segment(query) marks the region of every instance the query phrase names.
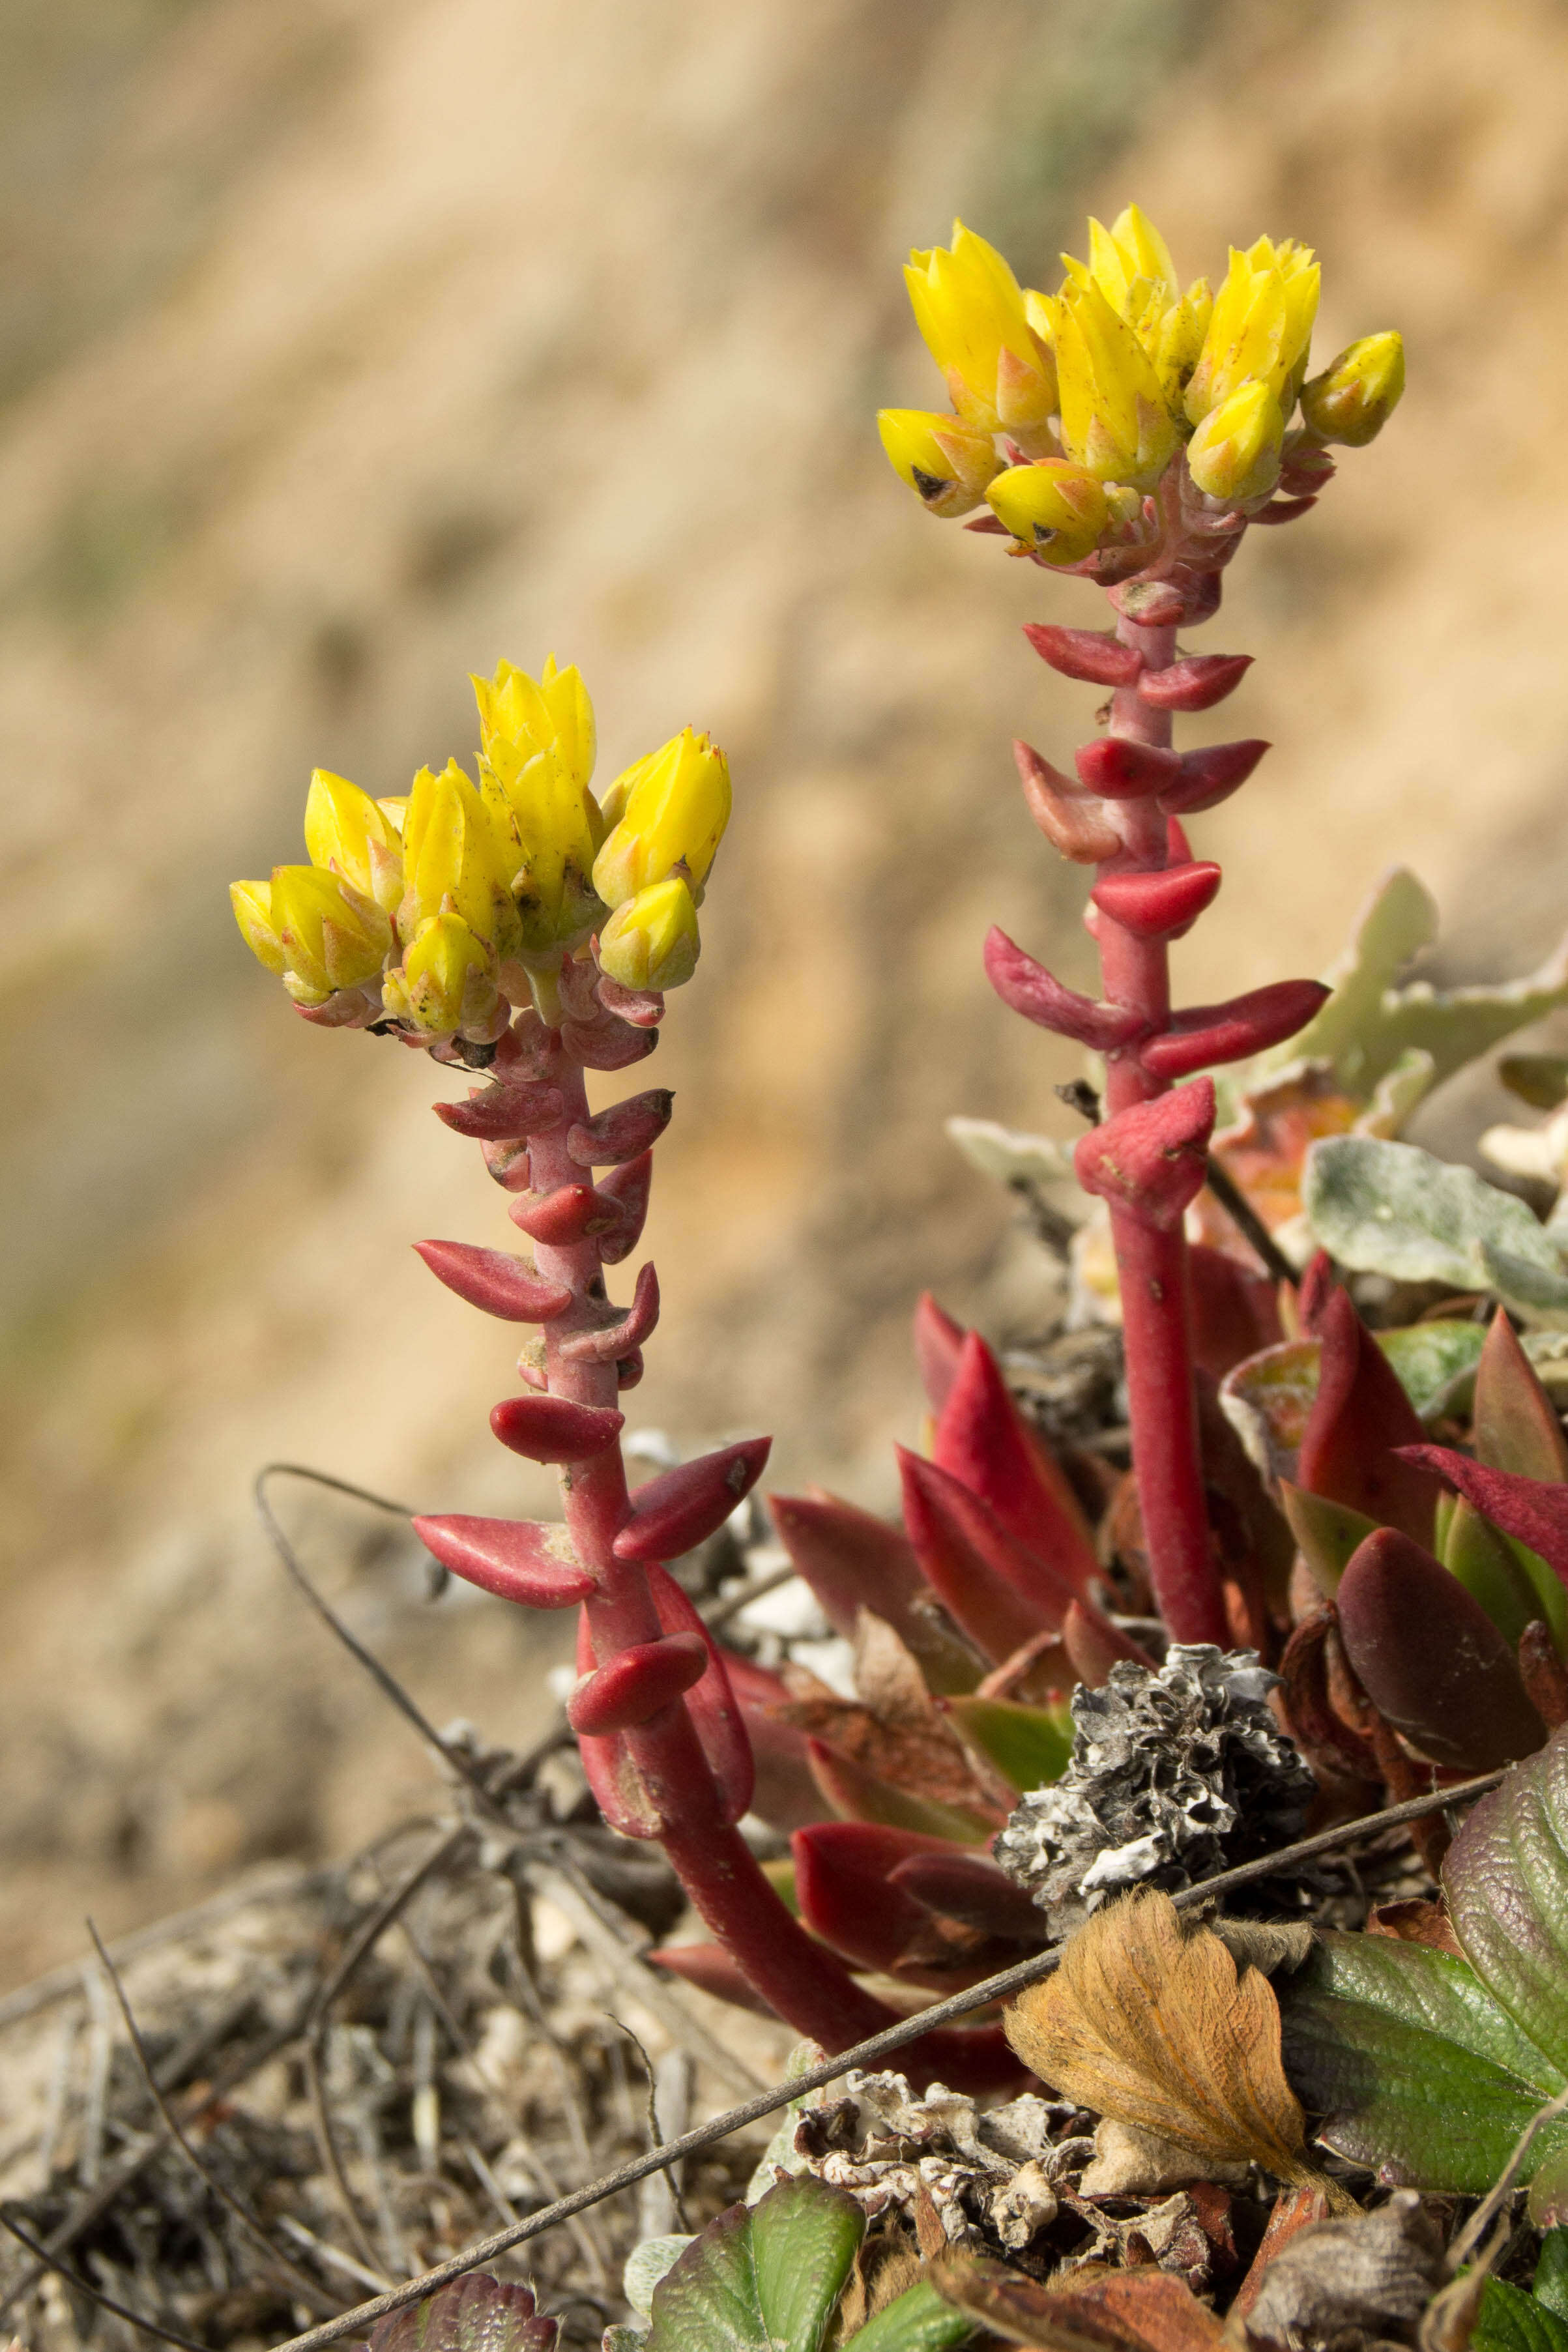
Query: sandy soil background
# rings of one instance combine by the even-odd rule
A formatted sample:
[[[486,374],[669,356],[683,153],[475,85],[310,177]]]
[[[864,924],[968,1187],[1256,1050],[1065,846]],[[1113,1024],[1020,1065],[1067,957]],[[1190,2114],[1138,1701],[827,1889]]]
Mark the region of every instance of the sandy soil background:
[[[426,1785],[420,1751],[299,1609],[247,1517],[252,1470],[283,1455],[439,1508],[543,1500],[485,1433],[484,1410],[510,1385],[507,1333],[460,1309],[406,1249],[424,1232],[501,1242],[510,1230],[476,1159],[429,1118],[433,1072],[393,1045],[299,1024],[232,931],[223,885],[293,856],[312,763],[387,793],[474,738],[468,669],[577,658],[597,699],[606,773],[690,719],[727,744],[738,811],[705,916],[702,972],[673,1006],[658,1074],[679,1097],[649,1229],[667,1305],[637,1415],[681,1439],[770,1426],[780,1484],[824,1476],[876,1503],[918,1411],[903,1318],[927,1282],[962,1311],[984,1303],[1009,1213],[942,1139],[953,1110],[1059,1127],[1050,1087],[1071,1065],[994,1003],[977,968],[989,919],[1086,977],[1076,873],[1049,861],[1011,783],[1011,735],[1064,752],[1088,728],[1089,698],[1038,665],[1017,632],[1027,617],[1091,617],[1061,585],[923,516],[883,466],[873,408],[937,400],[898,268],[961,212],[1038,283],[1083,219],[1138,196],[1194,273],[1265,228],[1315,243],[1326,264],[1320,352],[1392,322],[1409,339],[1411,390],[1396,425],[1304,526],[1249,544],[1207,645],[1260,656],[1219,727],[1277,742],[1260,780],[1201,833],[1228,871],[1221,909],[1180,953],[1193,998],[1322,965],[1379,869],[1407,855],[1444,903],[1447,977],[1497,976],[1542,954],[1563,922],[1568,679],[1559,656],[1567,368],[1568,16],[1557,0],[1327,0],[1309,12],[1238,0],[11,0],[0,35],[0,1058],[10,1112],[1,1136],[0,1979],[77,1951],[85,1908],[113,1930],[197,1895],[260,1857],[341,1853]],[[409,1552],[357,1516],[315,1513],[312,1556],[432,1712],[526,1738],[552,1638],[477,1597],[426,1610]]]

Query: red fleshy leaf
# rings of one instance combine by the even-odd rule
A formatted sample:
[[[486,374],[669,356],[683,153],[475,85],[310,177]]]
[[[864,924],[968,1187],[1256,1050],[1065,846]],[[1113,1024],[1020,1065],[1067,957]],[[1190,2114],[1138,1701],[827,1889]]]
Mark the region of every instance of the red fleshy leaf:
[[[1478,1460],[1490,1467],[1552,1484],[1568,1483],[1568,1444],[1555,1411],[1506,1313],[1500,1310],[1491,1321],[1477,1370],[1471,1438]]]
[[[632,1306],[613,1323],[572,1333],[559,1340],[559,1355],[567,1362],[618,1363],[633,1356],[657,1327],[659,1312],[659,1292],[656,1271],[650,1261],[638,1271]]]
[[[578,1735],[599,1737],[638,1727],[687,1693],[706,1672],[710,1664],[708,1647],[699,1634],[679,1631],[649,1643],[626,1646],[607,1663],[588,1672],[567,1700],[565,1710],[569,1724]]]
[[[621,1264],[631,1253],[641,1237],[649,1202],[653,1162],[651,1150],[610,1169],[597,1182],[598,1196],[613,1202],[621,1212],[621,1223],[601,1241],[600,1255],[605,1265]]]
[[[1325,1301],[1319,1318],[1320,1364],[1318,1389],[1302,1435],[1294,1483],[1307,1491],[1358,1511],[1375,1523],[1397,1528],[1418,1544],[1430,1544],[1438,1484],[1406,1454],[1413,1442],[1419,1448],[1426,1433],[1389,1361],[1360,1319],[1346,1291],[1337,1286]]]
[[[1183,712],[1206,710],[1229,696],[1251,665],[1251,656],[1206,655],[1183,657],[1159,671],[1145,671],[1138,685],[1141,698],[1156,709]]]
[[[1112,632],[1099,632],[1039,624],[1027,624],[1023,632],[1039,656],[1062,675],[1083,682],[1124,688],[1137,684],[1143,668],[1143,656],[1135,649],[1121,643]]]
[[[981,1497],[1017,1540],[1040,1556],[1076,1592],[1086,1594],[1098,1568],[1092,1536],[1077,1498],[1064,1473],[1026,1425],[991,1349],[977,1332],[970,1331],[961,1342],[953,1381],[935,1423],[931,1450],[933,1461]]]
[[[595,1577],[578,1562],[564,1526],[458,1515],[416,1517],[413,1530],[441,1565],[480,1589],[525,1606],[552,1610],[577,1604],[597,1590]]]
[[[1150,940],[1178,938],[1211,903],[1217,894],[1222,878],[1221,868],[1214,862],[1191,862],[1149,872],[1129,871],[1102,876],[1090,895],[1100,910],[1137,938]]]
[[[618,1205],[589,1184],[560,1186],[546,1194],[526,1192],[509,1208],[509,1217],[531,1239],[547,1246],[566,1247],[580,1240],[615,1232],[620,1223]]]
[[[1309,1261],[1301,1275],[1298,1287],[1298,1316],[1302,1333],[1312,1338],[1321,1336],[1323,1317],[1331,1298],[1340,1287],[1331,1259],[1326,1250],[1319,1249]]]
[[[769,1507],[779,1538],[836,1632],[852,1637],[858,1611],[863,1607],[888,1622],[919,1659],[931,1688],[959,1692],[973,1687],[980,1669],[967,1670],[967,1655],[919,1603],[932,1593],[906,1535],[870,1514],[819,1489],[800,1496],[769,1496]]]
[[[1027,1944],[1046,1941],[1045,1917],[1027,1895],[990,1861],[950,1846],[931,1851],[914,1851],[889,1872],[888,1880],[926,1910],[992,1935]]]
[[[630,1517],[614,1540],[615,1555],[621,1559],[668,1561],[680,1556],[716,1533],[760,1477],[771,1447],[771,1438],[760,1437],[734,1444],[658,1475],[635,1491]]]
[[[937,1466],[899,1448],[906,1525],[921,1569],[950,1614],[994,1665],[1001,1663],[1043,1631],[1059,1631],[1074,1590],[1063,1580],[1055,1608],[1045,1607],[1023,1592],[977,1549],[966,1530],[954,1520],[953,1499],[962,1496],[980,1513],[986,1509],[965,1487]],[[992,1528],[1015,1554],[1022,1550],[993,1517]],[[1041,1582],[1048,1585],[1049,1572],[1042,1570]]]
[[[1117,855],[1125,845],[1095,801],[1074,787],[1033,748],[1018,740],[1012,746],[1026,804],[1037,825],[1060,854],[1076,863],[1098,864]]]
[[[1202,748],[1182,754],[1180,779],[1158,797],[1161,809],[1172,814],[1196,814],[1218,805],[1251,776],[1270,744],[1262,739],[1249,739]]]
[[[1148,798],[1174,787],[1181,775],[1180,756],[1172,751],[1117,736],[1099,737],[1075,753],[1076,769],[1084,790],[1114,800]]]
[[[1106,1199],[1113,1207],[1130,1211],[1142,1223],[1159,1231],[1174,1231],[1205,1181],[1208,1144],[1216,1111],[1213,1081],[1200,1078],[1164,1095],[1129,1108],[1079,1139],[1074,1152],[1075,1171],[1083,1189]]]
[[[1344,1571],[1336,1598],[1341,1636],[1353,1671],[1383,1717],[1436,1763],[1476,1772],[1519,1760],[1542,1746],[1545,1730],[1526,1693],[1515,1656],[1502,1635],[1470,1594],[1432,1555],[1396,1528],[1384,1527],[1363,1540]]]
[[[1271,984],[1216,1005],[1188,1008],[1176,1013],[1168,1031],[1151,1038],[1140,1048],[1140,1059],[1152,1076],[1175,1080],[1199,1070],[1245,1058],[1270,1048],[1291,1036],[1315,1016],[1331,992],[1322,983],[1310,980],[1290,980]]]
[[[984,960],[990,983],[1006,1005],[1023,1017],[1100,1052],[1121,1049],[1143,1034],[1148,1026],[1143,1015],[1130,1008],[1098,1003],[1068,988],[1019,948],[999,928],[993,928],[984,944]]]
[[[809,1929],[859,1967],[889,1969],[930,1917],[929,1911],[890,1880],[894,1868],[911,1856],[952,1852],[941,1840],[860,1821],[817,1823],[796,1831],[790,1840],[802,1920]]]
[[[687,1694],[686,1704],[718,1786],[727,1821],[738,1822],[750,1808],[753,1789],[753,1762],[745,1724],[729,1679],[724,1653],[703,1622],[689,1596],[662,1566],[649,1562],[644,1567],[661,1629],[666,1633],[683,1632],[700,1634],[709,1651],[709,1669]]]
[[[564,1099],[557,1087],[539,1082],[518,1086],[492,1085],[473,1090],[468,1102],[439,1102],[433,1106],[438,1118],[456,1132],[473,1139],[497,1140],[517,1139],[558,1125],[564,1113]]]
[[[579,1165],[588,1167],[632,1161],[649,1150],[668,1126],[673,1108],[673,1093],[668,1089],[657,1088],[628,1097],[570,1129],[566,1139],[569,1156]]]
[[[1549,1733],[1559,1729],[1568,1719],[1568,1674],[1545,1622],[1536,1617],[1524,1626],[1518,1643],[1518,1657],[1521,1678],[1532,1705]]]
[[[940,1415],[953,1385],[965,1337],[965,1328],[944,1312],[930,1291],[922,1292],[913,1313],[913,1334],[916,1358],[931,1412]]]
[[[645,1960],[717,1999],[765,2018],[775,2018],[776,2011],[752,1986],[734,1959],[722,1946],[713,1943],[696,1943],[672,1947],[662,1947],[646,1953]]]
[[[596,1019],[567,1019],[561,1025],[563,1046],[571,1056],[587,1067],[605,1072],[614,1072],[634,1066],[656,1050],[658,1040],[657,1028],[636,1026],[613,1014],[605,1013]]]
[[[1401,1463],[1449,1483],[1504,1534],[1515,1538],[1544,1559],[1563,1584],[1568,1586],[1568,1486],[1492,1468],[1449,1449],[1424,1443],[1400,1444],[1398,1451]]]
[[[537,1394],[508,1398],[493,1409],[489,1422],[494,1434],[511,1450],[542,1464],[568,1464],[593,1458],[614,1445],[624,1424],[624,1416],[613,1408],[584,1405],[561,1397]]]
[[[809,1768],[807,1737],[794,1725],[779,1719],[773,1710],[789,1703],[789,1694],[779,1678],[749,1659],[721,1645],[721,1653],[733,1695],[741,1710],[753,1758],[755,1780],[751,1809],[772,1827],[785,1833],[825,1817],[825,1800]]]
[[[538,1276],[524,1260],[510,1254],[451,1241],[427,1240],[412,1244],[424,1262],[446,1286],[471,1305],[500,1319],[523,1322],[543,1322],[560,1317],[573,1302],[570,1287]]]

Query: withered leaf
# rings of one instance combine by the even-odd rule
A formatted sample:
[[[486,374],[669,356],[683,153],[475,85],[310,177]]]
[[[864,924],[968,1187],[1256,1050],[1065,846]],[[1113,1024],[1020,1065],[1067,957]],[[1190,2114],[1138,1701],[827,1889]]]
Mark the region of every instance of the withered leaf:
[[[1334,2336],[1356,2328],[1373,2340],[1419,2319],[1442,2279],[1443,2235],[1413,2190],[1400,2190],[1375,2210],[1322,2221],[1300,2231],[1272,2259],[1246,2316],[1247,2333],[1255,2345],[1296,2346],[1307,2338]]]
[[[1216,2352],[1222,2339],[1221,2323],[1181,2278],[1152,2268],[1126,2271],[1076,2270],[1066,2286],[1047,2285],[993,2263],[947,2255],[930,2265],[931,2279],[943,2297],[1002,2338],[1050,2352]]]
[[[916,1798],[977,1814],[982,1821],[1006,1811],[1012,1791],[994,1773],[985,1776],[931,1697],[913,1655],[891,1626],[862,1607],[857,1613],[854,1636],[857,1701],[845,1701],[818,1683],[815,1687],[792,1674],[793,1701],[769,1710],[778,1719],[821,1740],[864,1770]]]
[[[1005,2014],[1006,2036],[1026,2065],[1045,2083],[1097,2114],[1112,2116],[1212,2159],[1256,2162],[1293,2186],[1326,2185],[1305,2154],[1305,2117],[1282,2070],[1279,2007],[1268,1979],[1249,1964],[1240,1969],[1219,1937],[1205,1926],[1185,1926],[1167,1894],[1142,1890],[1098,1911],[1068,1943],[1057,1974],[1023,1993]],[[1336,2210],[1356,2210],[1342,2190],[1331,2191]]]

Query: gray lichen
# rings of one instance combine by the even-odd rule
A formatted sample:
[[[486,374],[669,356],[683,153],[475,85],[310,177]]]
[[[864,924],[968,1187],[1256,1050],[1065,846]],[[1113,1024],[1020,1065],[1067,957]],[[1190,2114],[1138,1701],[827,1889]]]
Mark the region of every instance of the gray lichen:
[[[994,1843],[995,1859],[1046,1913],[1053,1936],[1070,1934],[1103,1900],[1138,1884],[1172,1892],[1281,1845],[1297,1834],[1316,1783],[1297,1748],[1279,1730],[1267,1701],[1279,1678],[1260,1664],[1255,1652],[1173,1644],[1159,1672],[1119,1662],[1102,1689],[1079,1688],[1072,1700],[1075,1737],[1072,1759],[1060,1781],[1026,1795]]]

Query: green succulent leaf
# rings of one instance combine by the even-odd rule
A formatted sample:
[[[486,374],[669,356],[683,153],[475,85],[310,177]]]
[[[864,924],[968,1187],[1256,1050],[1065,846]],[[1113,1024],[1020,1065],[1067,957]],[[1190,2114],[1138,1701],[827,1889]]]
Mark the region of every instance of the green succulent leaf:
[[[1483,2193],[1500,2171],[1523,2128],[1563,2080],[1538,2047],[1517,2027],[1466,1962],[1422,1946],[1381,1937],[1327,1934],[1305,1967],[1280,1989],[1284,2055],[1289,2079],[1306,2106],[1326,2116],[1321,2136],[1331,2148],[1399,2183],[1463,2193]],[[1541,2134],[1533,2156],[1568,2146],[1568,2126]]]
[[[1426,1421],[1468,1410],[1485,1339],[1484,1328],[1469,1320],[1441,1318],[1379,1332],[1377,1339],[1418,1414]]]
[[[853,2199],[807,2174],[783,2181],[752,2207],[735,2205],[718,2216],[681,2254],[654,2290],[647,2352],[819,2352],[864,2233],[864,2216]]]
[[[945,1710],[962,1736],[992,1762],[1012,1786],[1023,1793],[1060,1779],[1071,1758],[1074,1727],[1068,1706],[1038,1707],[1008,1701],[965,1696],[948,1700]]]
[[[1449,1283],[1458,1289],[1483,1288],[1533,1315],[1568,1316],[1568,1273],[1557,1250],[1524,1202],[1488,1184],[1468,1169],[1451,1165],[1415,1147],[1369,1137],[1347,1136],[1321,1139],[1308,1153],[1302,1192],[1304,1209],[1319,1242],[1349,1268],[1408,1281]]]
[[[1474,2352],[1568,2352],[1568,2323],[1534,2295],[1493,2277],[1488,2280],[1470,2341]]]

